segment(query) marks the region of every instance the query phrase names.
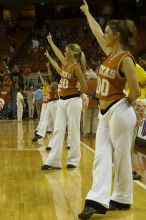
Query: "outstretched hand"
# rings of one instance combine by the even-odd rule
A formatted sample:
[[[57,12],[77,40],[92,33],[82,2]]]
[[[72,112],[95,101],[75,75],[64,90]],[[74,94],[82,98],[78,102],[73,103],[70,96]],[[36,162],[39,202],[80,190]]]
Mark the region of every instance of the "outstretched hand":
[[[49,68],[50,66],[49,60],[46,64],[46,67]]]
[[[39,76],[41,74],[40,70],[38,70],[37,73]]]
[[[49,43],[52,42],[52,36],[50,32],[49,33],[47,37],[47,39]]]
[[[83,4],[84,3],[80,8],[82,12],[86,15],[87,12],[89,12],[89,8],[87,2],[84,0],[83,0]]]
[[[49,55],[49,54],[47,50],[46,50],[44,54],[48,59]]]

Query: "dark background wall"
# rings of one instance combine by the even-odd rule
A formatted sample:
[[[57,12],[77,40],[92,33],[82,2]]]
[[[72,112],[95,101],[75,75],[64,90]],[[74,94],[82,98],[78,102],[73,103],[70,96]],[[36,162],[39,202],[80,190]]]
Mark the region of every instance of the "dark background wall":
[[[0,0],[0,21],[10,20],[17,19],[22,23],[27,21],[27,25],[31,26],[35,24],[38,27],[42,27],[46,20],[57,19],[80,18],[86,17],[81,13],[80,8],[83,2],[82,0]],[[144,40],[145,39],[146,19],[146,0],[88,0],[89,7],[92,12],[93,16],[100,17],[98,16],[103,16],[108,19],[112,18],[116,18],[121,19],[128,18],[133,19],[138,18],[138,24],[137,22],[138,29],[143,29],[142,37],[139,35],[139,44],[143,44],[139,47],[141,52],[142,48],[146,48],[146,44]]]

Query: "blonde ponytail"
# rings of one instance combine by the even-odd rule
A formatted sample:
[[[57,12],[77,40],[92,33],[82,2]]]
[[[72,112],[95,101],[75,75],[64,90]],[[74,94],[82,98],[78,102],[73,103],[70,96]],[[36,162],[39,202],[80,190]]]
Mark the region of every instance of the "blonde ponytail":
[[[86,70],[86,60],[84,52],[83,53],[79,45],[77,44],[69,44],[68,46],[67,44],[67,49],[68,47],[69,51],[70,49],[73,55],[77,61],[79,64],[80,62],[80,64],[82,68],[83,73],[85,74]]]
[[[84,75],[85,75],[86,71],[86,60],[84,52],[81,51],[81,57],[80,61],[81,65]]]

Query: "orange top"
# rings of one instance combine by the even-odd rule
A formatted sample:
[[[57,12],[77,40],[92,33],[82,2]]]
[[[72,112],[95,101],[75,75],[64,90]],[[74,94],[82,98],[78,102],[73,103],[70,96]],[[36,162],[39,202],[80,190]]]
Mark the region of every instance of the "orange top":
[[[102,65],[100,66],[99,71],[97,82],[96,96],[98,99],[110,101],[111,100],[115,100],[124,98],[126,96],[123,90],[124,90],[126,82],[126,78],[124,76],[122,77],[119,72],[119,67],[124,57],[129,56],[133,59],[134,63],[135,62],[133,57],[127,50],[116,55],[111,57],[111,54],[108,55],[107,59],[103,61]]]
[[[48,90],[48,100],[50,101],[58,98],[57,87],[57,83],[53,82],[49,85]]]
[[[74,64],[70,66],[66,66],[62,68],[61,79],[59,85],[59,95],[62,96],[76,95],[80,94],[80,91],[77,84],[78,84],[78,79],[74,76],[73,72],[74,72],[75,67],[79,66],[79,64]]]
[[[89,102],[88,107],[91,108],[97,108],[98,107],[98,103],[97,100],[93,99],[95,98],[93,97],[96,90],[97,84],[97,80],[95,79],[93,80],[86,80],[87,84],[87,89],[86,94],[87,94],[89,98]]]

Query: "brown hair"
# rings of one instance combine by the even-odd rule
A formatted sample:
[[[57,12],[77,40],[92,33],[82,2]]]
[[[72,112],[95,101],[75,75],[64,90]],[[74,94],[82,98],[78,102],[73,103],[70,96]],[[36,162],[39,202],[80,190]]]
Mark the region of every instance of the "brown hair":
[[[129,50],[132,51],[134,50],[136,46],[136,42],[137,32],[136,27],[133,21],[129,20],[111,20],[107,22],[107,24],[113,32],[114,33],[119,32],[120,34],[120,41],[123,46],[125,50]]]

